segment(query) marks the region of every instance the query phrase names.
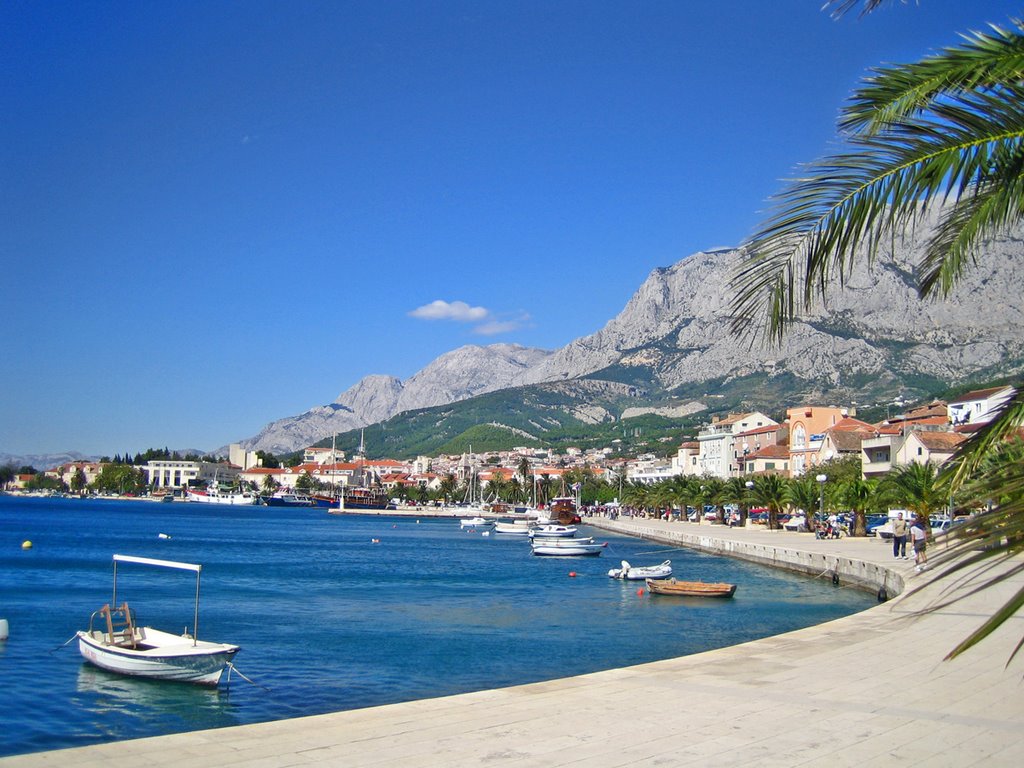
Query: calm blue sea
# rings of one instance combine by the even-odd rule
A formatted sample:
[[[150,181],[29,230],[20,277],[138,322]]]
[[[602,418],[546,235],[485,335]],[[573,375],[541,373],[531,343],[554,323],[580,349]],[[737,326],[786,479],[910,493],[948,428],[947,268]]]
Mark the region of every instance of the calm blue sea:
[[[461,531],[457,520],[333,516],[321,511],[71,499],[23,499],[0,495],[0,617],[9,620],[10,638],[0,642],[0,756],[182,731],[266,721],[537,681],[694,653],[826,621],[873,605],[873,595],[749,564],[586,529],[609,544],[602,557],[569,559],[533,557],[526,540]],[[257,685],[236,677],[218,689],[121,677],[84,664],[71,637],[110,596],[114,552],[203,564],[199,636],[242,646],[235,666]],[[192,623],[194,574],[122,564],[118,570],[118,599],[128,599],[142,623],[176,631]],[[722,601],[639,596],[637,583],[622,583],[605,576],[622,558],[641,566],[671,558],[677,577],[739,583],[735,599]]]

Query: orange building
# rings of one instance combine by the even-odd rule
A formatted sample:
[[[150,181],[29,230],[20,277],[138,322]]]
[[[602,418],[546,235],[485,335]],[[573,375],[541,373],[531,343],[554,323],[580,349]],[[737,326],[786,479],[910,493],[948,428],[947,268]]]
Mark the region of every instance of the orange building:
[[[787,409],[787,420],[789,425],[790,441],[789,447],[790,457],[789,467],[791,476],[798,477],[808,472],[821,461],[828,459],[819,454],[827,430],[835,426],[844,419],[853,415],[848,408],[817,406],[808,405]]]

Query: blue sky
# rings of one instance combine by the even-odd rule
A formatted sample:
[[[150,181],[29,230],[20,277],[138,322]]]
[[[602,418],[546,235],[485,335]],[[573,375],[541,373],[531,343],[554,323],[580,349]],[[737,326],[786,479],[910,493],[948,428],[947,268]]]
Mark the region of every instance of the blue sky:
[[[20,454],[73,450],[110,455],[159,447],[211,449],[254,434],[267,422],[329,402],[368,373],[410,376],[439,355],[463,345],[508,342],[553,349],[599,329],[620,310],[651,271],[705,248],[738,244],[756,228],[768,198],[796,166],[834,147],[837,111],[869,66],[912,60],[958,41],[957,34],[1021,15],[1020,2],[927,0],[833,21],[816,0],[676,0],[672,2],[445,2],[8,2],[0,5],[0,294],[3,328],[0,452]]]

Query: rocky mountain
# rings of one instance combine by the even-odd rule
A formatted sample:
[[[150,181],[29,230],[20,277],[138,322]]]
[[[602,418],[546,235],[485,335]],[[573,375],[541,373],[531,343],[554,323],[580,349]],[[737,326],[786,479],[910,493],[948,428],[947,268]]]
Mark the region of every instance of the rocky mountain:
[[[240,443],[248,450],[262,450],[277,454],[291,452],[331,436],[382,421],[399,412],[446,404],[507,387],[553,353],[512,344],[495,344],[486,346],[468,345],[442,355],[404,382],[393,376],[373,375],[365,377],[340,395],[334,403],[315,407],[300,415],[284,418],[270,423],[257,435]]]
[[[385,420],[397,413],[459,401],[507,388],[587,380],[622,383],[633,388],[632,398],[615,400],[621,411],[612,413],[607,402],[595,410],[577,396],[569,416],[593,423],[649,413],[691,413],[704,405],[690,404],[713,390],[757,385],[761,402],[771,398],[773,387],[785,387],[778,396],[839,403],[869,402],[878,398],[926,396],[931,390],[958,383],[982,372],[990,376],[1011,374],[1024,368],[1024,316],[1019,299],[1024,291],[1024,232],[1013,232],[987,243],[984,259],[966,274],[953,297],[923,303],[917,298],[914,275],[928,226],[881,249],[872,265],[864,258],[842,288],[830,291],[829,301],[802,316],[778,348],[764,348],[729,334],[730,281],[745,254],[737,248],[695,253],[670,267],[655,269],[620,313],[602,329],[553,352],[506,345],[465,347],[443,355],[404,383],[387,376],[368,376],[329,405],[317,407],[302,415],[272,423],[246,445],[279,453],[296,449],[340,432]]]
[[[815,308],[796,323],[779,348],[766,349],[729,334],[729,281],[744,255],[737,249],[694,254],[669,268],[654,270],[621,313],[598,332],[570,343],[527,372],[518,383],[525,384],[606,374],[650,381],[669,391],[689,383],[761,373],[770,377],[788,373],[812,383],[821,390],[857,390],[865,377],[899,381],[922,376],[953,384],[972,373],[1019,359],[1024,351],[1024,312],[1018,299],[1024,289],[1024,233],[1015,232],[988,243],[984,260],[966,274],[955,293],[947,299],[923,302],[917,297],[913,272],[923,246],[923,236],[904,238],[880,253],[871,267],[865,258],[843,288],[831,290],[828,305]]]

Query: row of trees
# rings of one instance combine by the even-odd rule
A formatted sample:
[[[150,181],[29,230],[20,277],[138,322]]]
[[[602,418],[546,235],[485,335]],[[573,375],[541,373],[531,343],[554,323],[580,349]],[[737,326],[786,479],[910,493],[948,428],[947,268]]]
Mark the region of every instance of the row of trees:
[[[692,508],[700,512],[709,506],[720,510],[727,505],[738,507],[743,522],[750,508],[768,509],[768,528],[778,528],[780,516],[787,512],[802,512],[811,517],[820,511],[853,513],[852,536],[866,536],[866,519],[869,514],[886,512],[890,508],[903,508],[925,517],[946,507],[949,499],[944,488],[940,485],[935,467],[925,464],[912,464],[898,469],[881,479],[862,479],[859,462],[850,458],[826,463],[817,469],[827,478],[823,483],[817,480],[817,474],[794,478],[773,474],[728,478],[679,476],[654,485],[631,484],[624,490],[622,502],[630,506],[656,512],[667,510]]]
[[[27,474],[32,476],[25,485],[26,490],[82,493],[89,491],[100,493],[138,494],[148,490],[144,473],[130,464],[122,463],[110,463],[105,465],[92,483],[88,483],[84,471],[79,467],[66,479],[39,472],[27,466],[17,470],[10,466],[0,467],[0,488],[14,480],[17,475]]]

